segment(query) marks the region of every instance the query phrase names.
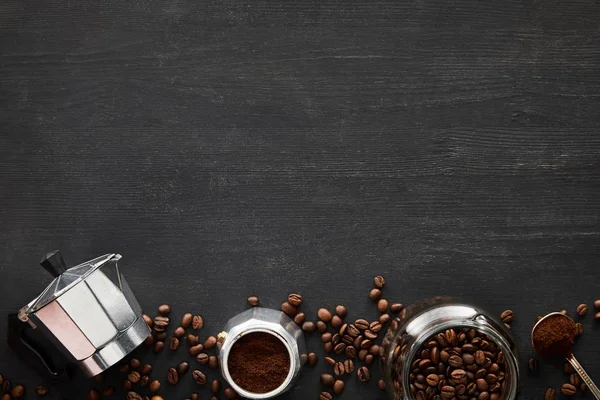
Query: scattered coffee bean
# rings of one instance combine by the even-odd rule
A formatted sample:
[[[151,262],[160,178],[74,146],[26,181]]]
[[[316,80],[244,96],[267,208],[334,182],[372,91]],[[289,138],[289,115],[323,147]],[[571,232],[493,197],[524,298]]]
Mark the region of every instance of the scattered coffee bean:
[[[356,358],[357,354],[357,349],[353,346],[347,346],[346,349],[346,356],[351,359]]]
[[[202,365],[204,365],[208,364],[209,360],[209,355],[205,353],[199,353],[196,358],[197,362]]]
[[[302,304],[303,300],[302,296],[299,294],[290,294],[288,297],[288,303],[296,307],[300,306]]]
[[[192,320],[192,328],[196,330],[199,330],[203,328],[204,322],[202,317],[198,315],[195,315]]]
[[[149,400],[164,400],[163,397],[156,395],[154,396]],[[146,396],[143,400],[148,400]]]
[[[160,316],[160,315],[155,317],[154,322],[154,329],[155,331],[160,333],[165,331],[169,324],[169,318],[165,316]]]
[[[403,310],[404,308],[403,304],[399,303],[392,303],[390,307],[390,311],[395,314],[396,314]]]
[[[217,340],[215,336],[208,336],[204,343],[204,348],[207,349],[211,349],[215,347],[217,343]]]
[[[23,385],[19,384],[13,387],[10,393],[13,399],[19,399],[25,396],[25,388]]]
[[[143,400],[143,397],[138,393],[134,391],[129,391],[126,396],[127,400]],[[99,396],[98,398],[100,398]]]
[[[579,388],[580,392],[585,393],[587,390],[587,385],[585,383],[581,383],[580,387]]]
[[[339,395],[343,393],[344,389],[344,382],[341,380],[336,380],[333,385],[333,392],[337,395]]]
[[[164,348],[164,342],[160,341],[158,341],[154,343],[154,347],[153,350],[156,354],[157,353],[161,352]]]
[[[582,324],[580,323],[576,323],[576,336],[581,336],[583,333],[584,329]]]
[[[149,347],[153,345],[155,339],[154,335],[150,335],[145,339],[144,344],[145,345]]]
[[[289,316],[293,318],[297,313],[298,311],[296,306],[294,306],[288,302],[287,301],[283,303],[282,302],[281,309],[282,311]]]
[[[190,400],[199,400],[199,394],[197,393],[192,393]]]
[[[330,332],[326,332],[321,335],[321,342],[325,343],[330,342],[331,342],[332,338],[332,333]]]
[[[209,358],[208,367],[211,369],[217,369],[219,366],[219,360],[217,356],[211,355]]]
[[[310,321],[307,321],[302,324],[302,330],[305,332],[310,333],[315,332],[315,331],[317,327],[314,323]],[[321,322],[320,320],[319,322]]]
[[[97,389],[93,388],[94,389],[90,389],[88,393],[88,400],[100,400],[101,396],[99,391]]]
[[[358,379],[362,382],[368,382],[370,379],[370,372],[368,368],[369,367],[363,366],[357,370],[357,375]]]
[[[186,329],[190,327],[192,323],[193,318],[193,314],[189,313],[185,313],[181,321],[181,327],[184,329]]]
[[[212,393],[217,394],[220,392],[221,388],[221,381],[219,380],[213,380],[211,383],[210,389]]]
[[[125,379],[122,386],[125,391],[128,391],[132,389],[133,387],[133,385],[129,380]]]
[[[177,350],[179,348],[180,342],[178,338],[176,337],[172,337],[169,341],[169,349],[173,351]]]
[[[385,299],[380,299],[378,302],[377,307],[379,312],[382,313],[386,313],[388,310],[389,304],[387,300]]]
[[[381,378],[378,382],[378,387],[381,391],[385,391],[386,389],[385,381],[382,379]]]
[[[123,374],[129,373],[130,367],[129,363],[123,362],[119,364],[119,372]]]
[[[576,394],[577,392],[577,388],[571,384],[570,383],[566,383],[561,386],[561,392],[566,396],[572,396]]]
[[[161,387],[161,385],[160,381],[156,380],[152,380],[154,381],[151,381],[148,387],[150,392],[155,393],[159,391]]]
[[[529,371],[534,373],[538,372],[539,368],[539,361],[535,358],[530,358],[528,361],[528,365]]]
[[[171,307],[167,304],[163,304],[158,307],[158,310],[159,314],[163,316],[167,316],[171,311]]]
[[[329,374],[323,374],[320,376],[320,380],[323,385],[328,386],[332,386],[335,381],[335,379],[333,375]]]
[[[153,327],[153,321],[151,317],[145,314],[142,314],[142,316],[147,325],[151,328]]]
[[[190,367],[189,363],[185,361],[182,361],[177,367],[177,371],[179,375],[180,376],[184,375],[189,371],[189,367]]]
[[[359,330],[362,331],[369,329],[369,325],[370,325],[368,321],[364,319],[357,319],[354,324],[354,327]],[[351,330],[352,325],[351,324],[348,328],[350,336],[356,337]],[[358,335],[358,333],[355,334]]]
[[[600,320],[600,312],[598,312],[594,315],[594,319],[596,320]]]
[[[317,314],[320,321],[327,323],[332,320],[332,315],[330,311],[325,308],[320,308],[322,309],[319,309]]]
[[[594,307],[596,310],[600,310],[600,298],[599,300],[595,300],[594,303]]]
[[[366,365],[370,365],[373,364],[374,360],[374,356],[371,354],[367,354],[364,359],[364,361]]]
[[[345,370],[343,362],[336,362],[334,366],[333,367],[334,373],[336,376],[340,376],[344,374],[345,372]]]
[[[41,397],[46,395],[49,393],[49,389],[45,386],[41,385],[37,386],[36,385],[35,392],[36,396]]]
[[[147,387],[148,383],[149,385],[150,377],[146,375],[145,375],[141,377],[139,383],[141,387]]]
[[[512,310],[506,310],[502,312],[500,317],[503,323],[508,323],[512,322],[514,318],[514,314]]]
[[[548,388],[545,393],[544,400],[555,400],[556,398],[556,390],[553,388]]]
[[[188,333],[187,339],[188,345],[193,346],[195,346],[199,344],[199,336],[195,335],[190,333],[189,335]]]
[[[344,370],[346,374],[349,374],[353,372],[355,368],[355,365],[352,359],[347,359],[343,362],[344,368]]]
[[[325,357],[325,362],[329,365],[331,366],[335,365],[336,361],[333,358],[329,357]]]
[[[323,346],[325,353],[329,353],[333,352],[334,347],[332,343],[330,342],[326,342],[328,343],[324,343]]]
[[[141,375],[150,375],[153,369],[153,368],[150,364],[146,364],[141,367],[140,372]]]
[[[575,373],[574,373],[570,375],[569,379],[569,383],[574,386],[577,387],[582,383],[579,374]]]
[[[566,316],[568,316],[568,311],[565,309],[564,309],[560,311],[560,313]]]
[[[259,305],[260,301],[259,302],[259,297],[255,296],[251,296],[247,298],[247,302],[250,306],[255,307]]]
[[[386,324],[391,318],[392,317],[388,314],[382,314],[379,318],[379,322],[382,324]]]
[[[585,304],[580,304],[577,306],[576,313],[580,316],[585,316],[588,312],[588,306]]]
[[[565,374],[570,374],[574,372],[574,370],[571,364],[567,362],[566,361],[563,365],[563,370]]]
[[[188,349],[188,353],[192,356],[196,356],[202,352],[204,351],[204,345],[202,344],[198,344],[194,346],[193,346]]]
[[[174,332],[174,336],[178,338],[182,338],[185,334],[185,329],[181,326],[179,327],[177,327]]]
[[[319,400],[332,400],[333,398],[333,396],[328,392],[321,392],[320,395]]]
[[[327,324],[323,321],[320,320],[316,322],[316,327],[318,332],[323,333],[327,331]]]
[[[207,383],[206,377],[204,373],[198,370],[194,370],[192,373],[193,380],[198,384],[201,385],[203,385]]]
[[[333,328],[339,329],[344,323],[341,317],[340,318],[337,314],[332,317],[331,324]]]
[[[167,375],[167,379],[169,384],[174,385],[178,383],[179,379],[179,375],[176,369],[174,368],[169,368]]]
[[[165,332],[161,332],[156,334],[155,336],[156,340],[160,341],[164,341],[163,342],[167,339],[167,335],[166,330]]]
[[[294,321],[297,325],[302,326],[305,321],[306,317],[305,313],[301,312],[295,315],[297,316],[294,317]]]
[[[342,305],[338,305],[337,307],[336,305],[335,311],[336,315],[343,319],[345,318],[348,312],[347,308],[346,307]]]
[[[307,363],[311,366],[313,366],[317,364],[318,360],[316,353],[312,352],[310,352],[307,357]]]
[[[131,382],[135,384],[135,383],[139,382],[141,377],[140,373],[136,371],[133,371],[128,374],[127,379]]]
[[[385,285],[385,279],[381,276],[376,276],[373,281],[375,287],[380,289],[384,287]]]

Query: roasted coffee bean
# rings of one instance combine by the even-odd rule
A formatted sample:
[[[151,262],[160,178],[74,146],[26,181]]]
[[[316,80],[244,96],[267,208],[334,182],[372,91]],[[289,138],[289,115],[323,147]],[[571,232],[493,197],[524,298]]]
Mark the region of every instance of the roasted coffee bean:
[[[333,396],[328,392],[321,392],[320,395],[319,400],[332,400],[333,398]]]
[[[500,317],[503,323],[510,323],[512,322],[514,318],[514,314],[513,311],[508,309],[502,312]]]
[[[196,356],[202,352],[204,351],[204,345],[202,344],[198,344],[194,346],[193,346],[188,349],[188,353],[192,356]]]
[[[382,379],[381,378],[378,382],[378,387],[381,391],[385,391],[386,389],[385,381]]]
[[[170,384],[173,385],[177,384],[179,380],[179,375],[176,369],[174,368],[169,368],[167,375],[167,379]]]
[[[349,335],[344,335],[342,338],[342,342],[343,342],[349,346],[351,346],[355,345],[355,342],[358,342],[360,345],[360,341],[362,341],[362,336],[360,336],[360,335],[355,338],[353,338]]]
[[[488,382],[484,379],[483,378],[479,378],[475,382],[479,391],[487,391],[489,387],[489,386]]]
[[[568,316],[568,311],[565,309],[562,309],[562,310],[558,312],[564,315],[567,316]]]
[[[577,392],[577,388],[571,384],[570,383],[566,383],[561,386],[561,392],[566,396],[572,396],[576,394]]]
[[[357,371],[357,375],[358,379],[362,382],[368,382],[370,379],[371,378],[370,371],[367,366],[361,366]]]
[[[437,387],[438,384],[440,379],[438,375],[436,374],[430,374],[426,376],[426,381],[428,385],[433,387]]]
[[[19,399],[25,396],[25,388],[23,385],[19,384],[13,387],[10,393],[13,399]]]
[[[151,317],[145,314],[142,314],[142,316],[147,325],[151,328],[153,327],[153,323],[154,323]]]
[[[145,340],[143,343],[145,345],[149,347],[153,345],[155,339],[154,335],[149,335]]]
[[[215,347],[217,343],[217,340],[215,336],[208,336],[204,343],[204,348],[207,349],[211,349]]]
[[[192,328],[196,330],[202,329],[204,323],[202,317],[198,315],[197,315],[193,317],[192,322]]]
[[[323,344],[324,351],[327,353],[329,353],[333,352],[334,347],[332,343],[330,342],[328,342]]]
[[[347,346],[346,349],[346,356],[351,359],[356,357],[357,355],[357,349],[353,346]]]
[[[360,335],[360,331],[358,327],[354,324],[349,324],[347,327],[346,331],[349,336],[353,338],[355,338],[359,336]],[[364,326],[362,321],[366,322],[368,322],[363,320],[359,320],[357,321],[361,321],[361,326]],[[367,328],[368,328],[368,323],[366,324]]]
[[[151,381],[148,387],[150,392],[155,393],[159,391],[161,387],[161,385],[160,381],[156,380],[152,380],[154,381]]]
[[[374,360],[374,356],[371,354],[367,354],[364,360],[365,364],[370,365],[372,364]]]
[[[402,311],[404,308],[403,304],[399,303],[392,303],[390,307],[390,311],[395,314],[396,314]]]
[[[316,327],[318,332],[323,333],[327,331],[327,324],[324,322],[320,320],[316,322]]]
[[[189,370],[189,366],[190,366],[188,362],[182,361],[177,367],[177,371],[179,375],[180,376],[185,375]]]
[[[334,348],[334,352],[339,355],[344,354],[346,349],[346,344],[344,343],[338,343]]]
[[[596,310],[600,310],[600,298],[599,300],[595,300],[594,303],[594,307]]]
[[[336,314],[337,315],[333,315],[331,322],[332,327],[338,329],[343,325],[343,321],[341,317],[340,317]]]
[[[336,380],[333,385],[333,391],[336,395],[340,395],[344,390],[344,382],[341,380]]]
[[[580,387],[579,388],[580,392],[585,393],[587,390],[587,385],[585,383],[581,383]]]
[[[210,389],[212,393],[217,394],[220,392],[221,388],[221,381],[219,380],[213,380],[211,383]]]
[[[153,350],[156,354],[157,353],[161,352],[164,348],[164,342],[160,341],[158,341],[154,343],[154,347]]]
[[[143,400],[142,396],[136,392],[134,391],[129,391],[127,394],[127,400]],[[100,399],[100,395],[99,393],[97,399]]]
[[[584,328],[583,330],[583,325],[580,323],[576,323],[576,336],[580,336],[583,334]]]
[[[302,296],[299,294],[290,294],[288,297],[288,303],[296,307],[300,306],[302,304],[303,300]]]
[[[361,331],[363,331],[369,329],[369,325],[370,325],[368,321],[364,319],[357,319],[354,324],[355,327]],[[352,335],[350,332],[349,333],[352,337]]]
[[[373,283],[376,288],[383,288],[385,285],[385,279],[381,276],[377,276],[373,279]]]
[[[452,371],[450,375],[453,381],[457,384],[465,384],[467,381],[467,376],[466,371],[465,371],[461,369],[456,369]]]
[[[569,379],[569,383],[574,386],[577,387],[582,383],[581,380],[580,376],[576,373],[574,373],[570,375]]]
[[[259,302],[259,297],[255,296],[251,296],[247,298],[247,302],[249,306],[255,307],[259,305],[260,301]]]
[[[363,349],[368,349],[372,344],[372,340],[368,339],[365,339],[360,342],[360,348]]]
[[[335,381],[335,377],[333,375],[329,374],[322,374],[320,377],[321,384],[325,385],[326,386],[332,386]]]
[[[307,321],[302,324],[302,330],[305,332],[310,333],[315,332],[316,328],[317,328],[315,324],[316,323],[314,323],[310,321]]]
[[[454,397],[455,393],[455,388],[451,386],[447,385],[445,386],[443,386],[441,390],[441,396],[445,399],[451,399]]]
[[[302,326],[302,325],[305,321],[306,317],[305,313],[301,312],[295,315],[297,316],[294,317],[294,321],[297,325]]]
[[[335,365],[336,361],[333,358],[329,357],[325,357],[325,362],[329,365],[331,366]]]
[[[150,380],[149,376],[145,375],[141,377],[139,383],[141,387],[147,387],[147,384],[148,386]]]
[[[338,305],[337,307],[336,305],[335,311],[336,315],[338,315],[342,319],[346,317],[348,311],[346,307],[342,305]]]
[[[93,388],[94,389],[90,389],[88,393],[88,400],[100,400],[101,396],[100,392],[97,389]]]
[[[378,337],[378,334],[370,330],[366,330],[364,333],[364,335],[367,339],[374,340]]]
[[[332,336],[331,341],[334,345],[334,346],[340,343],[341,338],[339,334],[337,333]]]
[[[128,374],[127,378],[130,382],[135,383],[139,382],[139,381],[141,377],[140,373],[136,371],[133,371]]]
[[[307,361],[308,365],[313,366],[317,364],[318,360],[318,356],[314,352],[310,352],[307,356]]]
[[[326,332],[321,335],[321,342],[324,343],[331,342],[333,336],[332,333],[328,332]]]
[[[200,385],[202,385],[206,384],[207,380],[205,374],[199,370],[194,370],[192,373],[192,377],[195,382]]]
[[[182,318],[181,323],[181,327],[184,329],[186,329],[190,327],[192,323],[193,315],[190,313],[186,313]]]
[[[209,360],[209,355],[205,353],[199,353],[196,358],[197,362],[202,365],[204,365],[208,364]]]
[[[215,356],[213,355],[209,357],[208,367],[211,369],[217,369],[219,366],[219,360],[217,356]]]
[[[484,352],[481,350],[477,350],[474,355],[474,359],[476,364],[479,365],[483,365],[485,362],[485,357],[486,359]]]
[[[233,388],[231,388],[227,387],[223,392],[223,394],[226,398],[231,400],[236,398],[238,397],[237,394]]]
[[[600,320],[600,312],[598,312],[594,315],[594,319],[596,320]]]
[[[380,313],[386,313],[388,310],[389,304],[387,300],[385,299],[381,299],[378,301],[377,308]]]
[[[350,359],[347,359],[343,362],[344,366],[344,370],[346,374],[349,374],[353,372],[355,368],[355,366],[354,362]]]
[[[377,302],[381,299],[382,293],[380,289],[375,288],[371,290],[369,294],[369,297],[372,301]]]
[[[344,374],[345,372],[345,368],[343,362],[336,362],[336,363],[333,368],[334,372],[334,373],[336,376],[340,376]]]
[[[369,326],[369,330],[374,333],[377,333],[381,331],[383,327],[383,325],[378,321],[373,321]]]
[[[189,346],[195,346],[199,344],[199,336],[189,333],[187,337],[187,341]]]
[[[167,333],[165,332],[160,332],[155,335],[156,340],[165,342],[164,341],[167,339]]]
[[[319,320],[323,321],[323,322],[327,323],[332,320],[332,315],[330,311],[325,308],[322,308],[318,310],[318,316]]]
[[[585,316],[588,312],[588,306],[585,304],[580,304],[577,306],[576,313],[580,316]]]
[[[165,316],[167,316],[171,311],[171,307],[167,304],[163,304],[158,307],[158,311],[160,315]]]
[[[133,387],[133,385],[129,380],[125,379],[122,386],[125,391],[128,391],[132,389]]]
[[[460,368],[462,367],[464,363],[461,357],[457,355],[453,355],[449,357],[448,362],[449,365],[454,368]]]
[[[130,367],[129,363],[124,362],[119,364],[119,372],[123,374],[129,373]]]
[[[479,394],[478,399],[479,400],[489,400],[490,398],[489,392],[483,392]]]
[[[141,367],[141,363],[139,359],[135,358],[133,358],[129,361],[129,365],[131,369],[137,370]],[[97,375],[100,376],[104,376],[102,375]]]
[[[539,361],[535,358],[530,358],[528,361],[528,367],[529,371],[534,373],[538,371],[539,369]]]
[[[174,336],[178,338],[182,338],[185,334],[185,330],[184,328],[180,326],[181,327],[177,327],[174,332]]]
[[[556,398],[556,390],[553,388],[548,388],[545,393],[544,400],[555,400]]]
[[[379,322],[382,324],[386,324],[391,318],[389,314],[382,314],[379,318]]]
[[[458,336],[455,330],[453,329],[449,329],[447,330],[446,330],[444,335],[446,340],[449,344],[453,346],[457,346],[458,344]]]
[[[172,337],[169,341],[169,349],[173,351],[177,350],[179,348],[180,342],[178,338],[176,337]]]
[[[37,386],[36,385],[35,392],[36,396],[41,397],[46,395],[49,393],[49,389],[45,386],[41,385]],[[111,387],[110,385],[109,387]],[[114,388],[113,389],[114,391]]]
[[[169,318],[165,316],[156,316],[154,320],[154,329],[155,331],[160,333],[165,331],[169,324]]]

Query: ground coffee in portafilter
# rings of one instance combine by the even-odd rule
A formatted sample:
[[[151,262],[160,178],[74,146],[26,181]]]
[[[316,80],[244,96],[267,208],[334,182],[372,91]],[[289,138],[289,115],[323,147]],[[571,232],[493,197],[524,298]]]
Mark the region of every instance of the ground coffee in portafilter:
[[[243,336],[233,344],[228,361],[229,371],[234,382],[242,388],[252,393],[265,393],[273,391],[282,385],[288,376],[290,369],[290,355],[284,343],[274,335],[263,332],[254,332]]]

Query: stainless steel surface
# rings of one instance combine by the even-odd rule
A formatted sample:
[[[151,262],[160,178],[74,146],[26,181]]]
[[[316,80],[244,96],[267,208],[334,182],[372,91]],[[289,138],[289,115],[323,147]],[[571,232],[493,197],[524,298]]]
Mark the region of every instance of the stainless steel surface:
[[[452,327],[462,327],[473,328],[489,336],[505,354],[507,371],[506,377],[507,389],[501,400],[512,400],[516,398],[518,386],[519,372],[517,350],[511,335],[506,329],[503,324],[480,309],[471,305],[465,304],[456,299],[444,297],[437,297],[410,306],[403,310],[390,324],[382,343],[384,351],[382,359],[382,371],[390,397],[395,400],[415,400],[410,390],[410,366],[420,348],[428,338],[437,333]]]
[[[582,379],[583,381],[597,400],[600,400],[600,390],[578,361],[577,361],[575,357],[572,353],[566,357],[567,360],[572,366]],[[531,333],[532,341],[533,348],[537,351],[535,344],[533,340],[534,334],[543,321],[552,316],[557,317],[564,318],[569,320],[573,327],[575,326],[575,321],[568,316],[558,312],[554,312],[548,314],[542,318],[536,323],[532,329]]]
[[[305,341],[303,331],[289,317],[280,311],[266,308],[256,307],[237,315],[230,319],[218,338],[219,351],[222,376],[236,392],[244,398],[253,399],[270,399],[290,389],[295,382],[307,358]],[[282,385],[271,392],[258,394],[249,392],[240,387],[233,381],[228,368],[228,356],[233,345],[240,337],[253,332],[263,332],[272,334],[279,338],[285,345],[290,355],[290,372]]]

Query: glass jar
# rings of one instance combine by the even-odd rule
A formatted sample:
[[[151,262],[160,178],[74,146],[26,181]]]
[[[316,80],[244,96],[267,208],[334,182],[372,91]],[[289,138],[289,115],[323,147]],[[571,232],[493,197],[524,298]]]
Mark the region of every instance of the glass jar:
[[[515,400],[518,390],[519,370],[517,349],[510,333],[503,323],[479,308],[449,297],[437,297],[410,306],[404,309],[399,313],[398,317],[391,321],[383,340],[382,371],[388,392],[393,400],[416,400],[410,389],[411,364],[418,356],[419,351],[429,338],[450,328],[462,328],[473,329],[488,336],[491,341],[495,343],[505,356],[505,386],[504,393],[500,400]]]

